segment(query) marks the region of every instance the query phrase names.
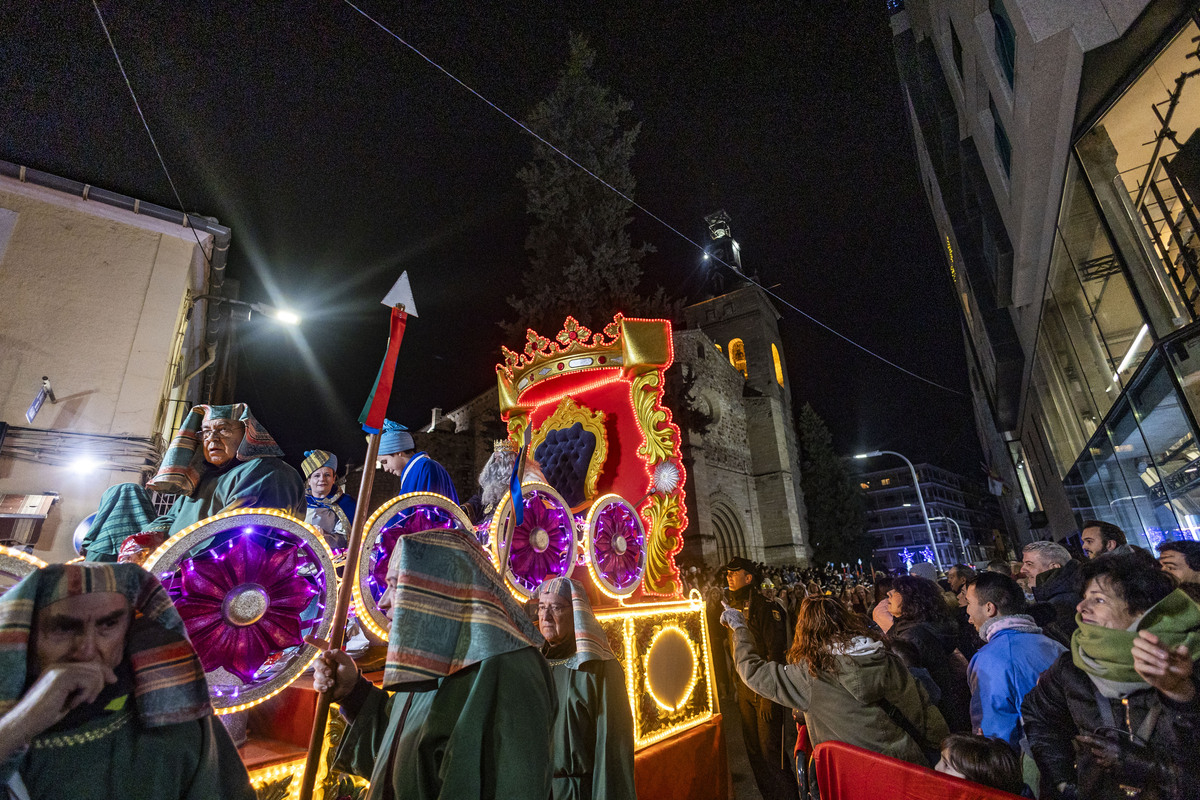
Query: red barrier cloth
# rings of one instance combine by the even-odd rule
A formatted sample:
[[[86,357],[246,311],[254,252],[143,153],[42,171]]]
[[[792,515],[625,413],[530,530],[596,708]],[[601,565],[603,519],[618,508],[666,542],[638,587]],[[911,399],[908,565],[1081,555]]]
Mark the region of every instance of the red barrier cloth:
[[[717,714],[711,719],[692,728],[635,752],[635,785],[638,798],[642,800],[726,800],[730,795],[730,782],[724,738],[721,729],[721,715]]]
[[[815,749],[815,769],[823,800],[878,800],[885,797],[889,800],[1012,800],[1019,796],[939,773],[929,769],[837,741],[820,743]]]
[[[813,748],[808,733],[806,725],[798,725],[797,739],[794,749],[794,757],[803,752],[807,755],[811,755]]]

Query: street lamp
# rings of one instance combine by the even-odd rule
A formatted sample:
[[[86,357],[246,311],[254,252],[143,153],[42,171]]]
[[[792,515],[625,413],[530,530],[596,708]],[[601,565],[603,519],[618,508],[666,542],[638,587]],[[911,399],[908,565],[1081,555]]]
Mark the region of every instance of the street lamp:
[[[906,463],[910,471],[924,520],[932,547],[939,573],[944,570],[930,520],[919,484],[919,480],[914,465],[908,458],[897,452],[884,450],[876,450],[871,452],[854,455],[854,459],[867,459],[887,454],[896,456]]]
[[[960,544],[962,550],[964,563],[969,564],[970,559],[959,523],[954,519],[947,516],[936,516],[929,518],[933,521],[943,521],[953,524],[957,534]]]
[[[203,300],[218,303],[222,303],[249,308],[251,312],[255,312],[271,318],[283,324],[293,326],[299,325],[301,321],[300,316],[291,310],[280,308],[257,302],[249,302],[210,294],[193,297],[193,302]]]

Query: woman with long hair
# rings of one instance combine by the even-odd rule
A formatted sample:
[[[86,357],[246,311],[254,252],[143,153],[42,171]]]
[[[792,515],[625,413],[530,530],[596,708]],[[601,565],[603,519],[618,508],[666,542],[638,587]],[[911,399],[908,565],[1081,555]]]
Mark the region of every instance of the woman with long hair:
[[[739,610],[730,608],[722,614],[722,622],[733,630],[737,671],[747,686],[760,695],[805,714],[812,745],[829,740],[843,741],[879,753],[926,766],[930,763],[925,751],[934,750],[948,732],[944,719],[908,671],[863,620],[832,596],[817,595],[804,599],[799,610],[793,643],[786,655],[787,664],[765,661],[754,650],[753,639]]]
[[[958,628],[940,588],[933,582],[923,578],[904,576],[896,578],[888,595],[888,610],[895,620],[887,634],[889,641],[904,641],[912,645],[919,657],[916,667],[925,669],[942,691],[938,706],[952,732],[969,732],[971,728],[969,712],[971,695],[967,679],[967,661],[958,650]]]

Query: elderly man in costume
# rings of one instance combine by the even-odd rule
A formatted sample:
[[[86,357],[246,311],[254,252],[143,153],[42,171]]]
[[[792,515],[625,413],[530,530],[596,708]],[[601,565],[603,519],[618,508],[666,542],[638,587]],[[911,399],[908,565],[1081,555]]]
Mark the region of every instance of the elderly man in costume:
[[[423,451],[416,451],[413,437],[405,427],[385,418],[380,438],[379,461],[385,471],[401,478],[400,494],[415,492],[433,492],[447,497],[457,504],[458,498],[452,479],[446,470]]]
[[[479,474],[477,481],[481,490],[462,505],[474,524],[478,525],[490,520],[500,502],[511,490],[512,473],[519,451],[519,445],[511,439],[494,440],[493,452]],[[527,481],[532,479],[545,483],[546,479],[540,467],[532,457],[527,453],[523,479]]]
[[[142,560],[166,538],[201,520],[221,512],[245,507],[281,509],[301,518],[304,510],[303,484],[297,471],[282,461],[282,450],[243,404],[219,406],[194,405],[173,440],[156,475],[146,486],[153,491],[179,495],[167,513],[158,515],[146,490],[132,482],[111,487],[104,493],[94,521],[84,539],[83,546],[88,561],[115,561],[125,539],[134,537],[127,548],[128,560]]]
[[[538,649],[544,641],[509,592],[480,545],[464,531],[439,529],[401,535],[391,556],[386,589],[378,604],[391,620],[382,690],[361,677],[352,659],[342,651],[325,651],[314,664],[314,687],[339,704],[349,723],[337,755],[338,768],[371,779],[368,800],[391,797],[418,800],[425,798],[544,800],[550,796],[551,777],[550,733],[554,718],[553,682],[548,668]]]
[[[621,800],[635,797],[633,721],[623,670],[591,608],[586,592],[579,583],[558,577],[545,582],[537,591],[539,628],[547,641],[542,651],[550,665],[557,693],[558,709],[553,731],[553,800]]]
[[[29,575],[0,598],[0,785],[5,798],[69,798],[73,800],[167,798],[254,800],[246,771],[224,727],[214,717],[201,664],[185,635],[183,623],[159,581],[134,564],[50,565]]]
[[[324,450],[305,451],[305,458],[301,466],[306,479],[305,500],[307,505],[306,522],[322,530],[331,549],[345,549],[355,513],[356,503],[337,484],[338,461],[336,455]]]

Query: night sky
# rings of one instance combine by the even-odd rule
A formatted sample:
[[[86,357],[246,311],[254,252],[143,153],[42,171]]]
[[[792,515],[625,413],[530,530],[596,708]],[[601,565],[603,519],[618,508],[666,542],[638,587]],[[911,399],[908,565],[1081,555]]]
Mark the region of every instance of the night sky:
[[[378,302],[403,268],[410,273],[420,316],[408,326],[389,415],[413,428],[428,423],[433,406],[449,409],[493,386],[508,295],[519,290],[528,220],[516,171],[532,156],[531,137],[341,1],[282,3],[101,3],[102,10],[144,112],[188,211],[214,216],[233,230],[228,276],[241,282],[242,298],[295,308],[305,320],[297,331],[257,321],[241,326],[239,393],[298,464],[302,450],[320,445],[361,463],[363,442],[355,421],[385,348],[387,310]],[[895,362],[963,393],[951,394],[899,373],[785,309],[781,325],[797,409],[807,400],[828,421],[840,452],[889,448],[981,478],[958,312],[918,174],[896,73],[885,2],[806,2],[763,4],[543,3],[401,4],[364,0],[362,8],[513,116],[522,117],[554,87],[572,32],[585,34],[596,53],[595,77],[634,104],[629,119],[643,123],[634,161],[638,202],[695,240],[705,214],[723,206],[730,214],[746,270],[789,301]],[[177,206],[90,3],[49,1],[0,12],[0,158],[172,207]],[[647,288],[697,281],[701,266],[694,246],[635,210],[632,239],[658,248],[645,262]]]

